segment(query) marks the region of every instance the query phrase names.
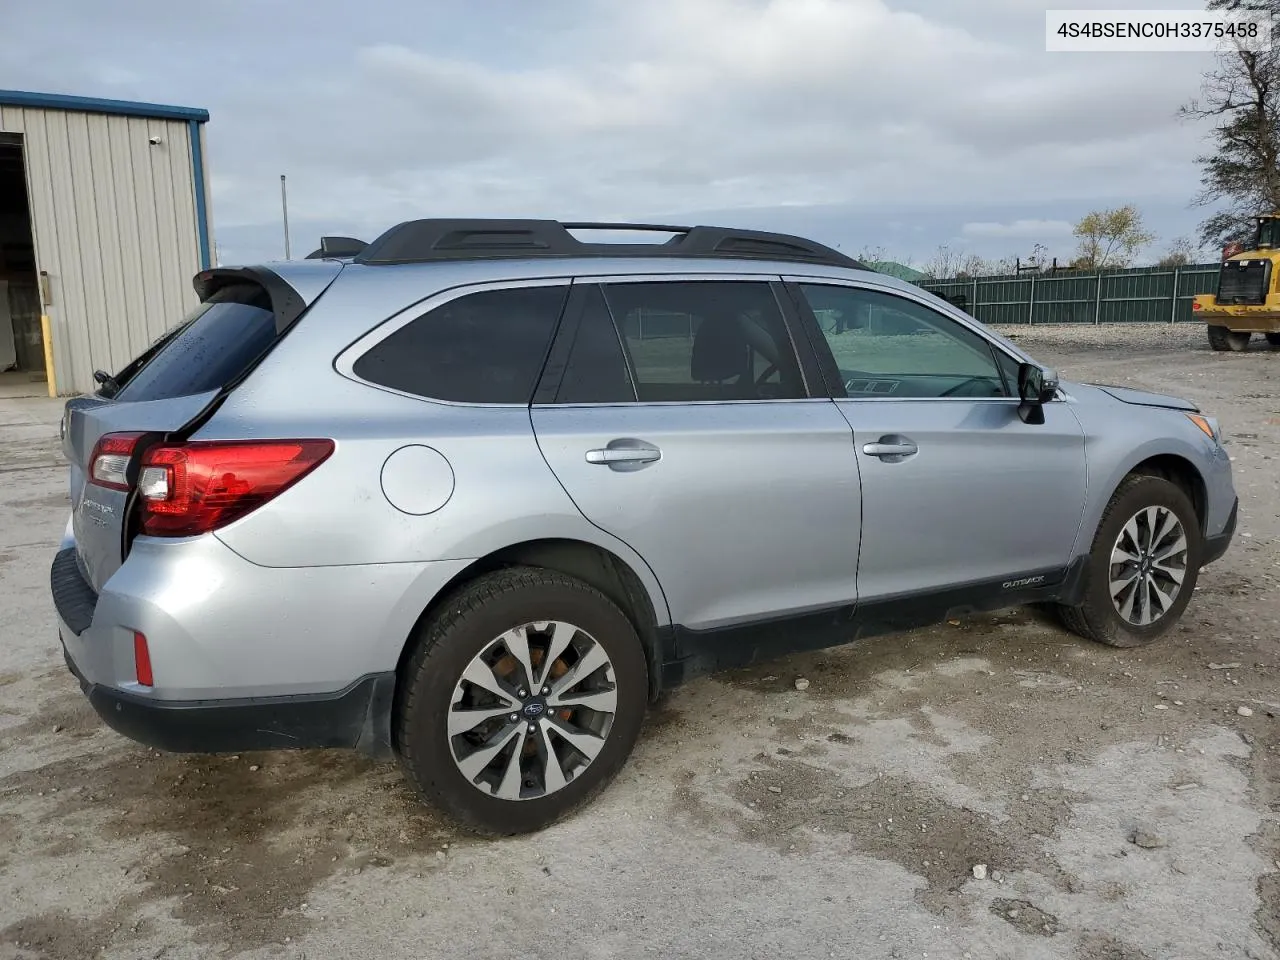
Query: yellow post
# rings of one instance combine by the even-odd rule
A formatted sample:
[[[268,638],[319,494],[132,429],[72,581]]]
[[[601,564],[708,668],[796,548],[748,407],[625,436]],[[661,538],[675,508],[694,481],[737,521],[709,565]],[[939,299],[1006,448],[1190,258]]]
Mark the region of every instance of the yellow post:
[[[57,389],[54,369],[53,346],[50,317],[46,314],[42,314],[41,321],[45,368],[48,388],[48,393],[51,398],[57,398]]]

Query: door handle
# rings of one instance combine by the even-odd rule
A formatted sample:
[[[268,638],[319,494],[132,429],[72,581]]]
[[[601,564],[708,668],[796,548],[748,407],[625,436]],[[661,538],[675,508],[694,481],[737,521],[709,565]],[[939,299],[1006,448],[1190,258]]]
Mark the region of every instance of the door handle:
[[[586,451],[586,461],[593,464],[632,463],[643,463],[652,462],[660,459],[660,451],[654,450],[619,448],[604,448]]]
[[[616,470],[635,470],[661,459],[661,450],[657,447],[640,440],[612,440],[607,447],[589,450],[585,453],[585,458],[588,463],[608,466]]]
[[[882,436],[877,442],[870,442],[863,445],[862,450],[865,455],[876,457],[888,462],[897,462],[918,453],[918,447],[915,442],[908,438],[894,435]]]

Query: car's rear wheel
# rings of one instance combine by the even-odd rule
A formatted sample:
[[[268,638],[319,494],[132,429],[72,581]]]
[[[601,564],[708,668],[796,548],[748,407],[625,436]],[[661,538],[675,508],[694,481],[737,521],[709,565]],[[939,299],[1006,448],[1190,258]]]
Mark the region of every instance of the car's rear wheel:
[[[397,747],[405,770],[422,798],[478,832],[505,835],[536,831],[564,817],[605,787],[624,764],[639,734],[647,702],[647,661],[632,623],[615,604],[596,589],[565,574],[536,568],[513,568],[478,578],[453,597],[423,629],[417,647],[402,676],[403,691],[397,710]]]
[[[1223,326],[1209,325],[1206,330],[1211,348],[1216,351],[1232,351],[1237,352],[1246,350],[1252,336],[1248,331],[1240,332],[1232,331]]]
[[[1088,560],[1084,601],[1080,606],[1059,608],[1062,620],[1074,633],[1112,646],[1131,647],[1150,643],[1171,628],[1185,610],[1196,584],[1202,553],[1202,540],[1197,516],[1188,495],[1177,485],[1161,477],[1136,475],[1126,478],[1112,498],[1098,526]]]
[[[1280,346],[1280,332],[1265,332],[1265,338],[1268,344],[1272,346]]]

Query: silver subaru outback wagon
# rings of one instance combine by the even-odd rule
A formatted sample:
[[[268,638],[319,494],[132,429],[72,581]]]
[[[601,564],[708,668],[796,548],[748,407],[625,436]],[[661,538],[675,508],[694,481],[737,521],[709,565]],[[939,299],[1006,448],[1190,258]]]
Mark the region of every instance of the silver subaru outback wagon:
[[[664,228],[665,243],[584,241],[591,225],[536,221],[425,220],[402,223],[369,244],[331,237],[307,261],[204,271],[195,278],[201,305],[168,335],[90,395],[68,401],[62,427],[74,509],[50,576],[66,660],[95,709],[118,732],[164,750],[206,752],[337,746],[397,757],[421,796],[476,830],[498,834],[537,830],[604,788],[633,749],[647,706],[660,692],[707,671],[1020,603],[1056,606],[1067,629],[1114,647],[1143,645],[1169,630],[1191,599],[1199,568],[1224,554],[1234,531],[1237,501],[1218,425],[1189,402],[1127,389],[1062,382],[1012,344],[941,300],[804,238],[710,227]]]

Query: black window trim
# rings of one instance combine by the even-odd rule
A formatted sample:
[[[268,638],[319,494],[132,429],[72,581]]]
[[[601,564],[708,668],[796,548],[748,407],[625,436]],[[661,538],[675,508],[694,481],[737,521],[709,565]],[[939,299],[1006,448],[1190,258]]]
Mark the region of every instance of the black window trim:
[[[366,353],[410,323],[451,301],[474,293],[548,286],[568,288],[565,301],[553,327],[550,344],[539,365],[533,395],[537,396],[572,303],[573,293],[573,277],[555,276],[496,280],[462,284],[438,290],[398,311],[343,348],[334,359],[333,368],[339,375],[356,383],[394,395],[422,402],[463,408],[484,409],[529,409],[530,403],[502,403],[447,400],[409,392],[365,379],[354,372],[354,365]]]
[[[962,401],[1006,404],[1020,402],[1016,384],[1008,384],[996,351],[1020,365],[1024,360],[1005,349],[1003,345],[961,318],[939,309],[925,299],[888,286],[834,277],[808,277],[791,275],[783,278],[783,282],[820,366],[830,399],[877,403],[892,402],[907,402]],[[992,362],[1010,395],[1002,397],[849,397],[833,354],[819,323],[801,288],[807,285],[821,285],[861,289],[907,300],[951,321],[981,339],[992,352]]]
[[[830,399],[823,389],[818,369],[812,362],[811,346],[798,325],[800,318],[785,290],[780,274],[738,273],[646,273],[632,274],[606,274],[579,276],[574,279],[574,290],[581,289],[585,292],[577,303],[575,314],[567,307],[550,352],[543,376],[534,392],[534,405],[543,408],[575,408],[653,406],[657,407],[792,403],[825,402]],[[777,399],[699,400],[671,400],[657,401],[635,400],[589,403],[563,403],[554,401],[564,374],[564,368],[586,305],[585,291],[588,287],[657,282],[747,282],[767,285],[774,297],[793,353],[797,358],[804,396]],[[623,347],[623,353],[634,380],[636,374],[615,318],[615,333]],[[574,293],[570,292],[569,306],[574,304]]]

